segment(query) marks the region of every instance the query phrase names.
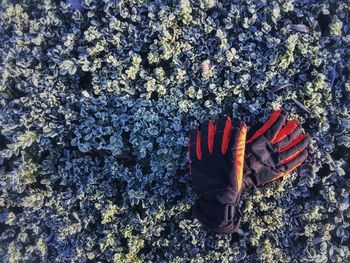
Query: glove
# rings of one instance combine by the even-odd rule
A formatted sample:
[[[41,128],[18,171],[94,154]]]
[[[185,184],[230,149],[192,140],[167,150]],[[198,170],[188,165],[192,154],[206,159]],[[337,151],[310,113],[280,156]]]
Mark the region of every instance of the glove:
[[[297,120],[293,120],[286,123],[287,115],[283,110],[276,110],[261,128],[256,131],[246,142],[246,149],[244,173],[244,178],[245,184],[259,186],[273,181],[290,173],[300,165],[308,157],[307,147],[310,140],[310,136],[302,132],[301,124]]]
[[[216,233],[230,233],[234,232],[239,224],[240,214],[237,205],[243,185],[243,174],[244,156],[247,128],[244,122],[240,121],[232,122],[229,117],[221,117],[215,125],[209,120],[202,124],[199,132],[195,129],[190,132],[190,141],[188,150],[190,159],[189,163],[190,173],[192,177],[193,187],[198,197],[192,209],[193,216],[199,220],[204,227]]]

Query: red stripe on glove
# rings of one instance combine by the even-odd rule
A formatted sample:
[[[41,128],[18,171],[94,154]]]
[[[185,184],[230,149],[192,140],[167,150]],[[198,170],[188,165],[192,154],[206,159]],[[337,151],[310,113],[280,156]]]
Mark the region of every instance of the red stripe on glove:
[[[201,158],[201,142],[200,144],[201,140],[201,133],[202,132],[198,131],[196,141],[196,154],[199,161]]]
[[[293,120],[289,122],[280,130],[280,131],[277,135],[277,136],[270,142],[274,144],[277,143],[282,140],[295,130],[295,128],[301,123],[297,120]]]
[[[275,111],[274,111],[270,117],[264,125],[258,130],[255,133],[246,143],[249,143],[256,139],[258,137],[265,133],[274,123],[277,119],[283,110],[279,109]]]
[[[300,135],[293,141],[289,144],[279,149],[278,151],[281,152],[285,151],[289,149],[295,145],[301,142],[301,140],[302,142],[304,138],[308,136],[308,134],[302,134]]]
[[[209,122],[208,131],[208,145],[209,153],[212,153],[213,151],[214,136],[216,128],[216,126],[211,122]]]
[[[222,154],[226,154],[225,153],[227,149],[228,143],[230,139],[231,134],[232,122],[230,118],[231,117],[227,117],[224,131],[223,136],[223,138],[221,148]]]

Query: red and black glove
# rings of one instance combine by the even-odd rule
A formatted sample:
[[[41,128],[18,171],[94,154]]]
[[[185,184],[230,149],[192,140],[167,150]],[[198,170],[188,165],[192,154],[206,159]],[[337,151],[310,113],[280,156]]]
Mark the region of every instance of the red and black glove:
[[[215,126],[211,121],[207,121],[202,124],[200,130],[192,130],[190,133],[189,154],[190,160],[190,172],[192,176],[193,187],[198,197],[193,207],[193,214],[206,228],[218,233],[230,233],[234,232],[239,223],[240,215],[237,205],[243,186],[243,170],[247,128],[244,122],[240,121],[233,121],[228,117],[220,117]]]
[[[297,120],[293,120],[286,123],[287,115],[283,110],[276,110],[261,128],[258,129],[246,142],[244,174],[244,180],[247,185],[254,185],[259,186],[273,181],[290,173],[300,165],[308,157],[307,147],[310,140],[310,136],[303,133],[301,125]]]

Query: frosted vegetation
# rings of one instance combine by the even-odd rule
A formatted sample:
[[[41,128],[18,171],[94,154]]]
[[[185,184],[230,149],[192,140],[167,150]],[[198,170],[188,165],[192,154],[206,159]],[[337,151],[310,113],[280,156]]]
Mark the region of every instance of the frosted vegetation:
[[[1,0],[0,8],[0,262],[168,262],[345,262],[350,262],[350,166],[350,21],[350,3],[346,0],[321,1],[317,0],[249,0],[245,1],[185,0],[152,1],[142,0],[64,1]],[[188,132],[209,117],[213,119],[224,113],[243,119],[249,124],[266,120],[274,108],[281,106],[301,121],[305,130],[313,136],[308,161],[295,173],[266,187],[245,191],[241,199],[242,223],[238,233],[231,235],[216,235],[203,231],[198,221],[193,219],[190,208],[195,198],[188,172],[187,152]]]

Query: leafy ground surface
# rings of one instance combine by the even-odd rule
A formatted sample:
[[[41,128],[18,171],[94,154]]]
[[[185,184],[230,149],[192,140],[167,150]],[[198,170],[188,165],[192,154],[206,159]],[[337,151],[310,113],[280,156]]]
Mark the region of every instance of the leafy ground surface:
[[[350,142],[350,48],[350,2],[345,0],[329,1],[307,0],[191,1],[187,0],[151,1],[86,0],[82,4],[78,1],[32,1],[2,0],[0,6],[0,256],[2,262],[188,262],[350,262],[349,154]],[[313,136],[308,162],[290,176],[264,188],[246,190],[241,198],[242,224],[237,234],[223,236],[204,232],[198,221],[192,218],[190,209],[195,199],[188,170],[187,155],[188,131],[208,118],[214,119],[224,113],[244,119],[250,125],[267,119],[272,110],[280,105],[302,122],[305,130]]]

